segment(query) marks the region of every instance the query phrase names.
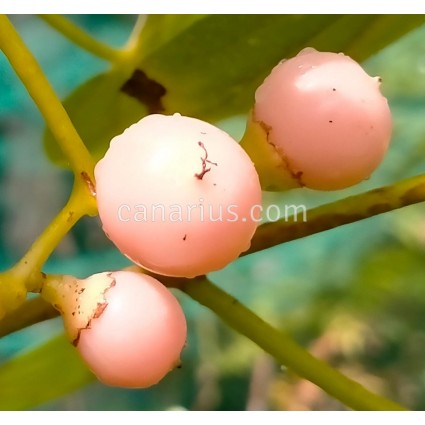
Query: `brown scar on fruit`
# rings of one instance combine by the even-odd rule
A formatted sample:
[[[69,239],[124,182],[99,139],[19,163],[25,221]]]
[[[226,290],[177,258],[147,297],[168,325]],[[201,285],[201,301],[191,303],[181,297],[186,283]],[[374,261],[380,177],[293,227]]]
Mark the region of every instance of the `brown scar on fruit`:
[[[115,279],[111,277],[111,273],[107,275],[111,278],[111,281],[107,287],[98,295],[102,297],[102,302],[97,301],[96,306],[92,312],[91,310],[91,315],[88,320],[85,326],[77,328],[77,335],[72,342],[73,345],[76,346],[78,345],[82,332],[91,328],[92,322],[95,319],[99,318],[104,312],[108,305],[105,298],[105,295],[107,291],[116,285]],[[83,291],[87,288],[82,288]]]
[[[298,183],[300,187],[304,187],[305,185],[302,180],[303,172],[301,171],[295,171],[292,166],[289,159],[279,147],[274,144],[270,139],[270,135],[272,131],[272,127],[268,125],[262,121],[257,120],[253,117],[254,121],[259,124],[264,131],[266,135],[266,139],[268,144],[272,147],[281,159],[283,164],[283,168],[285,168],[291,175],[294,180]]]
[[[57,302],[54,303],[54,307],[59,311],[63,318],[65,326],[69,339],[74,346],[78,345],[82,331],[91,328],[93,320],[99,318],[104,312],[108,304],[105,295],[107,291],[116,285],[115,279],[113,278],[112,273],[106,273],[102,276],[95,275],[83,280],[77,279],[71,276],[67,276],[69,279],[55,287],[56,297]]]
[[[162,102],[162,98],[167,92],[166,88],[161,84],[154,80],[148,77],[146,73],[140,69],[136,69],[128,80],[124,83],[120,89],[120,91],[136,99],[143,104],[147,106],[149,114],[164,112],[165,108]]]
[[[213,165],[217,166],[218,164],[209,160],[208,159],[208,153],[204,144],[200,141],[198,141],[198,146],[199,146],[204,150],[205,156],[200,158],[202,163],[202,171],[199,173],[195,173],[194,176],[198,178],[200,180],[202,180],[204,176],[207,172],[211,171],[211,167],[207,169],[207,163]]]
[[[109,303],[103,302],[105,303],[99,303],[98,302],[97,307],[93,316],[93,319],[99,318],[102,314],[106,308],[108,304]]]
[[[185,234],[183,238],[183,241],[186,241],[187,238],[187,234]]]

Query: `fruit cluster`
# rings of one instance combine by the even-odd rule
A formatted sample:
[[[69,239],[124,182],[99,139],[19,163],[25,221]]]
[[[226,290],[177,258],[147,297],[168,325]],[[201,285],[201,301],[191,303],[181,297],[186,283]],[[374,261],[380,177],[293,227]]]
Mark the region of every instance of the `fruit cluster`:
[[[161,275],[191,278],[223,268],[247,249],[258,224],[262,190],[287,190],[296,186],[322,190],[336,190],[353,185],[369,177],[382,160],[391,138],[391,116],[387,101],[379,91],[380,79],[369,77],[357,63],[345,55],[318,51],[308,47],[293,58],[279,63],[256,91],[255,100],[241,144],[216,127],[200,120],[175,114],[171,116],[149,115],[113,139],[105,156],[98,163],[95,170],[98,209],[104,231],[122,253],[142,268]],[[106,384],[130,387],[146,387],[156,383],[178,364],[186,338],[186,322],[178,301],[159,281],[145,274],[127,271],[98,274],[84,280],[69,281],[57,288],[57,305],[61,312],[70,338],[94,373]]]

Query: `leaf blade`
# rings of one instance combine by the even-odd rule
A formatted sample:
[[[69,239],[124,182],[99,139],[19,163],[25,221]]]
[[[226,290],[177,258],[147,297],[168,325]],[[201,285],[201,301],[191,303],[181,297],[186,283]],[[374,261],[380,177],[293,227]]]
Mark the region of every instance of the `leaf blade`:
[[[177,112],[212,122],[237,114],[246,113],[253,103],[255,90],[279,60],[292,56],[304,47],[311,46],[320,50],[343,51],[357,60],[364,60],[404,34],[425,22],[425,16],[420,15],[195,15],[155,15],[149,17],[144,30],[138,68],[167,91],[162,99],[166,114]],[[143,99],[143,85],[139,87],[140,92],[138,97],[136,86],[132,97],[123,92],[122,87],[130,78],[128,72],[118,68],[111,72],[97,76],[75,91],[65,102],[65,107],[78,131],[97,161],[107,150],[111,138],[148,113],[148,107],[135,98]],[[45,147],[49,157],[54,162],[66,166],[66,161],[50,134],[45,137]]]
[[[52,339],[46,343],[29,352],[9,360],[0,367],[0,410],[21,410],[28,409],[71,392],[92,381],[94,377],[80,359],[75,349],[73,349],[64,334]]]

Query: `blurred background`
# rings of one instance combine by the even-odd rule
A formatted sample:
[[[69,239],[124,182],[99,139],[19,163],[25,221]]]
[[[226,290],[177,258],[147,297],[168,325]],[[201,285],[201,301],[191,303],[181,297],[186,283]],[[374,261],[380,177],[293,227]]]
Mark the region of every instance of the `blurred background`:
[[[375,391],[417,410],[425,408],[425,206],[417,205],[283,245],[246,257],[211,275],[211,279],[271,323],[290,332],[301,344],[351,377]],[[158,385],[148,390],[125,390],[106,387],[95,380],[79,361],[70,345],[63,341],[61,320],[57,317],[0,339],[0,409],[85,410],[332,410],[345,408],[314,385],[300,379],[244,338],[225,326],[215,315],[180,293],[176,293],[188,318],[189,335],[182,368],[170,374]],[[48,162],[43,147],[44,123],[35,106],[4,56],[0,54],[0,270],[4,270],[18,260],[66,201],[72,184],[72,174]],[[425,26],[413,30],[363,63],[369,74],[383,77],[382,90],[388,97],[394,116],[394,134],[390,150],[379,170],[368,180],[352,189],[330,193],[297,190],[283,194],[265,193],[265,203],[303,203],[314,206],[396,181],[425,171]],[[108,64],[73,45],[35,16],[13,16],[12,20],[62,99],[87,79],[107,69]],[[121,268],[129,263],[103,235],[97,219],[83,219],[63,241],[45,267],[45,272],[72,274],[83,278],[96,272]],[[131,16],[74,15],[71,19],[96,37],[115,46],[121,46],[126,40],[137,17]],[[219,126],[238,138],[243,134],[246,116],[237,116],[219,122]]]

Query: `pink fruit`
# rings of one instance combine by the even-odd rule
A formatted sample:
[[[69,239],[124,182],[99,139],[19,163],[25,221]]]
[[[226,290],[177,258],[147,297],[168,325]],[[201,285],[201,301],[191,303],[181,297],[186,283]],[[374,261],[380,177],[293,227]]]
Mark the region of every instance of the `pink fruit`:
[[[178,302],[168,289],[157,280],[147,275],[128,271],[96,274],[84,280],[69,280],[55,289],[56,307],[61,311],[68,335],[89,367],[100,381],[108,385],[132,388],[145,388],[157,383],[170,371],[180,364],[180,355],[185,343],[187,330],[184,314]],[[46,289],[45,297],[51,301],[52,290]]]
[[[234,260],[250,246],[250,241],[256,229],[260,211],[255,206],[261,205],[261,190],[257,174],[251,160],[241,147],[227,134],[214,126],[200,120],[176,114],[172,116],[149,115],[112,140],[109,150],[97,165],[95,171],[99,214],[105,233],[124,254],[137,264],[156,273],[172,276],[191,277],[220,269]]]
[[[284,189],[289,187],[300,186],[323,190],[333,190],[348,187],[368,178],[382,160],[389,144],[392,128],[391,113],[386,99],[380,92],[379,88],[381,80],[377,77],[370,77],[354,60],[340,53],[320,52],[309,48],[303,50],[295,57],[279,63],[256,91],[252,120],[259,126],[261,126],[263,137],[267,138],[270,161],[265,168],[273,168],[264,172],[274,174],[271,180],[263,177],[270,189]],[[248,147],[254,162],[256,149]],[[261,179],[262,171],[258,169]]]

